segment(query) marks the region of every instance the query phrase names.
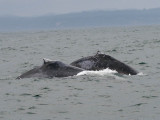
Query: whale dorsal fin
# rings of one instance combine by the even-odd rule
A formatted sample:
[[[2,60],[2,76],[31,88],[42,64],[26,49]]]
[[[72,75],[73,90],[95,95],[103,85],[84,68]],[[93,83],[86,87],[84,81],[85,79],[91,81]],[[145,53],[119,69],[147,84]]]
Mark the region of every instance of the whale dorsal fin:
[[[101,54],[101,51],[98,50],[96,54],[96,55]]]
[[[44,64],[48,63],[46,62],[51,62],[52,60],[45,58],[43,58]]]

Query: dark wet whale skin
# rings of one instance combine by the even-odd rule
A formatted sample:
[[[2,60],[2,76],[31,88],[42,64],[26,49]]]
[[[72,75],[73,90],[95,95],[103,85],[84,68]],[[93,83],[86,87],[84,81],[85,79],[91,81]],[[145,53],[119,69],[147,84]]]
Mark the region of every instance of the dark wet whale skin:
[[[120,73],[128,75],[136,75],[138,72],[129,66],[112,57],[108,55],[102,54],[97,53],[95,56],[90,56],[79,59],[71,63],[70,65],[74,66],[87,70],[102,70],[108,68],[112,70],[116,70],[119,74]]]
[[[47,61],[47,63],[44,59],[44,64],[42,66],[38,67],[32,69],[27,72],[24,73],[18,77],[17,78],[17,79],[28,78],[35,77],[42,78],[46,78],[61,77],[66,77],[76,75],[80,72],[84,70],[83,69],[75,67],[75,66],[68,65],[63,63],[59,61]]]

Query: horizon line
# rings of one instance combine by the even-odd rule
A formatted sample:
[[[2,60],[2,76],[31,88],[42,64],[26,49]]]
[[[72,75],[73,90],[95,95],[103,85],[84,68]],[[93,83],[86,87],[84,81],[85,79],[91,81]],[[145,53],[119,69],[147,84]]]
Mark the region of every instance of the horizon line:
[[[106,9],[100,9],[88,10],[73,12],[59,13],[49,13],[38,15],[26,15],[22,16],[24,15],[9,14],[0,15],[0,17],[22,17],[26,18],[29,17],[27,18],[32,17],[36,17],[51,16],[65,15],[74,14],[78,14],[88,12],[110,12],[125,11],[142,11],[149,10],[160,9],[160,7],[155,7],[157,8],[144,8],[140,9],[136,8],[124,9],[108,9],[104,10]]]

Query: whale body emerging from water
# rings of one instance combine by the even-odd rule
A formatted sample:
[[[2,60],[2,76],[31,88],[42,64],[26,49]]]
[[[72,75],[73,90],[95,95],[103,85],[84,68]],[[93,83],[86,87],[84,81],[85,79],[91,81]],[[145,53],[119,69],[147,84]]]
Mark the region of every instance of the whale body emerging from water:
[[[18,77],[17,78],[17,79],[28,78],[35,77],[42,78],[46,78],[61,77],[66,77],[76,75],[80,72],[85,70],[84,69],[69,65],[65,64],[62,62],[58,61],[54,61],[46,59],[42,59],[44,60],[44,64],[42,66],[36,67],[24,73]]]
[[[46,59],[43,59],[44,61],[43,65],[41,66],[36,67],[28,71],[17,77],[17,79],[28,78],[34,77],[43,78],[64,77],[72,76],[76,75],[81,72],[87,70],[91,70],[93,71],[98,70],[102,70],[108,68],[112,70],[116,70],[119,74],[120,73],[128,75],[135,75],[139,73],[131,67],[120,61],[108,55],[102,54],[97,53],[96,55],[92,56],[84,57],[73,62],[69,65],[62,63],[64,62],[58,61],[54,61]]]
[[[136,75],[138,72],[129,66],[110,56],[109,55],[97,53],[96,55],[92,56],[85,57],[77,60],[71,63],[70,65],[74,66],[87,70],[102,70],[108,68],[112,70],[116,70],[119,74],[120,73],[128,75]]]

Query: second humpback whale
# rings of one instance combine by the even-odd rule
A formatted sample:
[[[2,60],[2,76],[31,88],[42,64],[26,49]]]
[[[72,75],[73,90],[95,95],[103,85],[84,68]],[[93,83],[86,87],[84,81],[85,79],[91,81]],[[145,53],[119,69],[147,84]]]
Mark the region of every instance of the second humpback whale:
[[[108,68],[112,70],[116,70],[119,74],[120,73],[128,75],[136,75],[138,72],[131,67],[120,61],[110,56],[105,54],[97,53],[96,55],[92,56],[84,57],[75,61],[70,64],[70,65],[74,66],[87,70],[100,70]]]
[[[43,65],[32,69],[24,73],[18,77],[17,78],[17,79],[28,78],[35,77],[42,78],[46,78],[61,77],[66,77],[76,75],[80,72],[85,70],[84,69],[69,65],[65,64],[62,62],[58,61],[54,61],[46,59],[42,59],[44,60],[44,64]]]

